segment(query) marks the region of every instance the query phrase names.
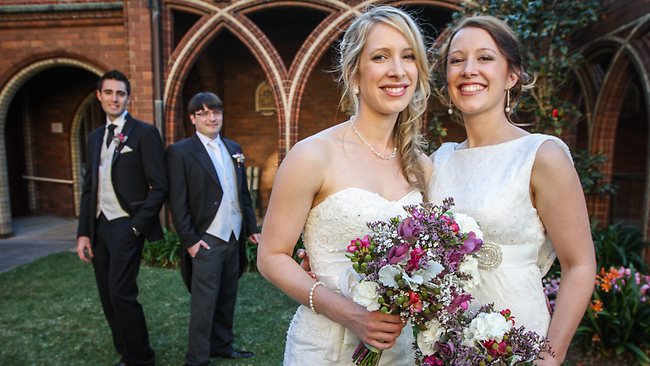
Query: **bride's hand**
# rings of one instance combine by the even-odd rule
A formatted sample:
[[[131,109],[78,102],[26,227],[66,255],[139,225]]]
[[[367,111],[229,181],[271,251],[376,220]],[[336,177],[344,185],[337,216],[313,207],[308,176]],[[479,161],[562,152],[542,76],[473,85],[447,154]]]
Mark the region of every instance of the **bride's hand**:
[[[395,345],[397,337],[400,335],[405,324],[398,315],[391,315],[383,313],[379,311],[369,312],[361,306],[355,304],[359,310],[354,315],[351,322],[344,325],[362,340],[365,344],[376,348],[380,350],[388,349]]]

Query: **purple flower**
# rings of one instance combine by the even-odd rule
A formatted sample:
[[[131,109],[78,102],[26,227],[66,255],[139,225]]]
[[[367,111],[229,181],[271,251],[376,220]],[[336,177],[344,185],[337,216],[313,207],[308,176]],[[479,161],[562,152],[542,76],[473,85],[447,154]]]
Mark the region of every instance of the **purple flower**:
[[[474,252],[478,250],[482,246],[483,242],[481,239],[477,238],[474,232],[470,232],[467,239],[463,242],[461,249],[461,253],[464,254],[469,254]]]
[[[468,308],[468,303],[472,298],[471,294],[465,293],[461,293],[463,294],[456,294],[456,295],[452,301],[452,303],[448,306],[448,310],[450,313],[454,313],[459,307],[463,309],[463,310],[467,310]]]
[[[455,348],[453,342],[448,342],[444,343],[440,342],[439,344],[438,342],[438,350],[443,359],[451,359],[455,354]]]
[[[388,254],[388,263],[392,265],[396,264],[405,259],[408,254],[409,250],[409,245],[407,244],[403,244],[398,246],[393,246],[390,250]]]
[[[400,223],[397,230],[399,235],[400,236],[405,239],[415,238],[420,232],[420,230],[417,226],[416,221],[412,217],[408,217]]]

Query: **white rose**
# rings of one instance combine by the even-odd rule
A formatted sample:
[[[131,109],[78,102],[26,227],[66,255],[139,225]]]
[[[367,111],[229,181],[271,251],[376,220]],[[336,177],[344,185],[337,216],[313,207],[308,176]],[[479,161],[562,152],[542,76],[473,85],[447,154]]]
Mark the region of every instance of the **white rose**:
[[[463,344],[467,346],[472,346],[475,342],[479,341],[493,340],[500,343],[504,334],[512,328],[512,324],[504,318],[504,316],[497,312],[495,313],[480,313],[473,319],[468,327],[463,330],[463,335],[464,339]]]
[[[445,332],[444,328],[442,328],[440,323],[435,319],[426,323],[427,330],[419,332],[417,338],[417,343],[418,347],[424,356],[428,356],[434,354],[435,350],[434,348],[436,341],[437,343]]]
[[[475,219],[470,216],[460,213],[454,213],[453,215],[454,219],[458,225],[461,232],[464,233],[474,232],[477,238],[483,240],[483,234],[478,224]]]
[[[396,265],[386,265],[380,269],[378,273],[379,277],[379,281],[386,286],[394,288],[398,288],[399,287],[394,277],[399,274],[403,274],[401,268]]]
[[[379,296],[378,291],[378,284],[374,282],[366,281],[362,281],[353,289],[353,299],[356,303],[361,305],[365,307],[369,311],[374,311],[379,310],[380,306],[379,302],[377,301]]]
[[[459,265],[459,271],[471,276],[471,280],[463,280],[461,284],[462,284],[463,288],[468,291],[479,285],[481,283],[480,272],[478,267],[478,263],[477,259],[470,255],[466,257],[464,261]]]

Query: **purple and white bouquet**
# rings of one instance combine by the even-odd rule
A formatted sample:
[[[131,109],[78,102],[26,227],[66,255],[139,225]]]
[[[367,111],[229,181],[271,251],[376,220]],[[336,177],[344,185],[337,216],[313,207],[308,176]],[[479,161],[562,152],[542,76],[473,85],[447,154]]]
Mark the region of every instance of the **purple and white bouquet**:
[[[352,240],[347,249],[347,253],[360,280],[350,292],[354,301],[372,311],[380,311],[391,314],[398,314],[405,320],[410,319],[419,333],[416,348],[423,344],[422,339],[434,337],[445,328],[441,325],[457,318],[456,314],[466,311],[472,298],[468,290],[480,282],[477,260],[473,256],[482,246],[482,232],[474,219],[466,215],[452,213],[450,209],[454,199],[446,198],[441,206],[425,203],[415,206],[405,206],[406,218],[394,217],[389,220],[369,223],[371,234]],[[355,365],[377,365],[381,356],[380,351],[360,343],[353,355]]]
[[[416,365],[423,366],[503,366],[517,365],[528,366],[533,365],[533,361],[539,358],[541,352],[552,353],[548,342],[546,338],[532,331],[526,331],[524,327],[515,327],[515,320],[509,309],[495,311],[492,304],[488,304],[475,311],[470,310],[459,312],[442,324],[438,322],[438,328],[427,330],[418,334],[418,346],[416,350]]]

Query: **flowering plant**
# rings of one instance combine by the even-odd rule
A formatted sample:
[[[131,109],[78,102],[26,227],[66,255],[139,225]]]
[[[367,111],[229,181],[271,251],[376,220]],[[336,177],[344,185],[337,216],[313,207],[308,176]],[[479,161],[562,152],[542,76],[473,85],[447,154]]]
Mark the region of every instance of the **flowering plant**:
[[[404,206],[408,216],[403,219],[397,217],[368,224],[372,234],[351,241],[347,248],[347,255],[352,261],[354,270],[360,276],[360,282],[350,291],[354,301],[372,311],[378,310],[390,314],[398,314],[404,319],[410,319],[423,337],[435,338],[441,328],[439,324],[452,317],[456,312],[467,309],[472,296],[467,291],[479,282],[478,261],[471,255],[482,247],[482,234],[476,221],[467,215],[450,213],[449,209],[453,204],[453,199],[447,197],[441,206],[425,203],[418,206]],[[382,352],[360,343],[353,355],[353,359],[357,365],[377,365]]]
[[[243,153],[241,152],[239,152],[232,155],[233,160],[234,158],[237,164],[237,167],[241,167],[245,160],[245,157]]]
[[[625,353],[636,358],[637,364],[646,365],[650,364],[650,275],[641,274],[633,267],[611,267],[607,270],[603,267],[598,272],[595,279],[595,290],[592,295],[592,300],[577,332],[576,337],[586,349],[592,350],[605,357],[613,357]]]
[[[483,306],[476,311],[459,311],[446,321],[438,326],[435,336],[431,336],[430,330],[418,333],[418,347],[416,351],[416,364],[423,366],[480,366],[531,365],[541,352],[551,352],[549,343],[545,338],[532,331],[526,331],[524,327],[515,327],[515,320],[509,309],[495,312],[493,304]]]

